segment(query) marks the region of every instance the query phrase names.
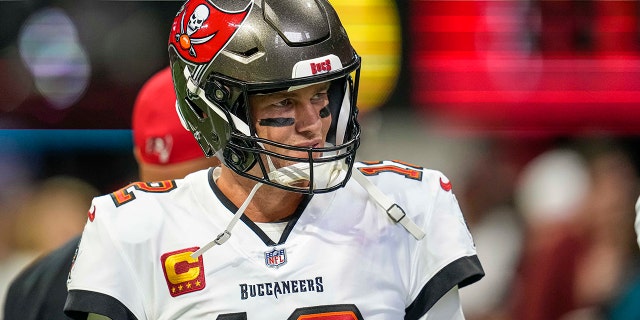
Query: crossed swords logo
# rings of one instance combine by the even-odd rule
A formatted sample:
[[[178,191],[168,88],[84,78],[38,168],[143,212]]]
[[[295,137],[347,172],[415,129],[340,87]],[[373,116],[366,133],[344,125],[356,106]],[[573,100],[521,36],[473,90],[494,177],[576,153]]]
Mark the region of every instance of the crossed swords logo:
[[[198,56],[193,46],[207,42],[216,35],[217,31],[208,36],[200,38],[192,38],[191,36],[202,27],[203,23],[208,19],[210,12],[208,6],[201,4],[195,8],[195,9],[191,15],[187,24],[185,33],[185,19],[186,11],[182,15],[180,26],[180,34],[176,34],[175,39],[183,50],[188,50],[190,55],[194,57]]]

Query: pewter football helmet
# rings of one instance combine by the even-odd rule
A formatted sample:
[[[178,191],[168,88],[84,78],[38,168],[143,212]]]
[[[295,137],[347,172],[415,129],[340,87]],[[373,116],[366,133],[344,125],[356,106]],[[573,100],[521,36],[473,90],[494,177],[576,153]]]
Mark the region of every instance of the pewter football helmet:
[[[177,97],[176,107],[184,126],[192,132],[207,157],[216,156],[228,167],[238,174],[266,184],[292,191],[312,194],[332,191],[343,186],[350,177],[360,136],[356,104],[360,62],[336,13],[327,0],[188,0],[174,18],[169,40],[169,53],[173,79]],[[325,146],[320,148],[290,146],[257,137],[248,103],[248,95],[290,90],[330,80],[329,99],[332,122]],[[264,149],[265,145],[306,152],[306,157],[291,157]],[[284,159],[295,164],[282,168],[274,168],[272,158]],[[249,172],[256,164],[260,169]],[[314,159],[313,154],[323,154]]]

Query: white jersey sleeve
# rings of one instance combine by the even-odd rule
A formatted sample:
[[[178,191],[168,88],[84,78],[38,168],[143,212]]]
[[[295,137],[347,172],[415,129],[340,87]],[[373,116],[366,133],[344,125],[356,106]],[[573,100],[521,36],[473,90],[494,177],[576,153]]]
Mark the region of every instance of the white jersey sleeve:
[[[146,319],[144,302],[140,298],[149,295],[139,285],[144,278],[148,276],[139,272],[142,264],[131,257],[145,257],[149,253],[135,250],[153,250],[153,246],[148,246],[160,221],[153,213],[161,211],[157,203],[146,199],[147,194],[156,193],[167,193],[177,188],[176,182],[172,180],[159,182],[136,182],[112,193],[94,199],[89,210],[88,217],[67,283],[69,292],[67,306],[73,306],[73,310],[67,313],[71,315],[89,312],[107,316],[112,319]],[[153,263],[148,262],[150,271]]]

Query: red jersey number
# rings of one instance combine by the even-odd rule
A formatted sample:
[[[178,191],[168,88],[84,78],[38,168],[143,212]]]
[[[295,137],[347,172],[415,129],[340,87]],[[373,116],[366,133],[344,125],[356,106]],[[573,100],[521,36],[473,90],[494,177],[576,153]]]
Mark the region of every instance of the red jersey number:
[[[296,309],[287,320],[363,320],[363,318],[356,306],[352,304],[341,304],[339,305],[328,305],[300,308]],[[247,313],[234,313],[232,314],[224,314],[217,317],[217,320],[247,320]]]
[[[423,176],[422,167],[406,163],[399,161],[395,160],[390,162],[362,162],[369,166],[357,168],[360,172],[367,176],[372,176],[380,174],[380,173],[389,172],[395,173],[403,176],[406,178],[421,181]]]
[[[167,181],[153,182],[135,182],[128,185],[110,194],[113,201],[116,207],[123,205],[136,199],[135,195],[133,191],[136,190],[152,193],[162,193],[171,191],[177,187],[173,180],[165,180]]]

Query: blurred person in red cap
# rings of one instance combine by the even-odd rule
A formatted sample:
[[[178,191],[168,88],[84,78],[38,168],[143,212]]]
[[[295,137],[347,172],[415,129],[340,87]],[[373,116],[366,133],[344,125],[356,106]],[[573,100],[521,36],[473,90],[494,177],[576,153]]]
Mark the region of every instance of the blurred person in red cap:
[[[134,148],[133,152],[139,168],[139,177],[141,181],[158,181],[182,178],[188,173],[219,164],[217,158],[205,158],[201,149],[190,132],[185,129],[180,122],[175,107],[176,96],[174,91],[169,68],[164,68],[149,79],[141,89],[134,105],[132,124]],[[4,309],[5,319],[21,319],[25,320],[46,319],[52,320],[61,319],[70,319],[62,313],[67,293],[66,282],[76,249],[81,237],[77,236],[58,249],[38,259],[19,274],[13,281],[7,294]]]
[[[205,158],[202,150],[190,132],[184,128],[180,121],[175,108],[176,95],[172,85],[170,68],[165,68],[150,78],[141,90],[134,107],[132,119],[132,124],[134,147],[134,155],[139,167],[139,176],[141,181],[157,181],[181,178],[197,169],[205,168],[219,164],[217,158]]]

